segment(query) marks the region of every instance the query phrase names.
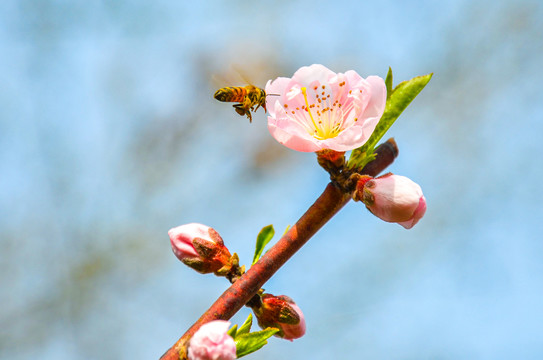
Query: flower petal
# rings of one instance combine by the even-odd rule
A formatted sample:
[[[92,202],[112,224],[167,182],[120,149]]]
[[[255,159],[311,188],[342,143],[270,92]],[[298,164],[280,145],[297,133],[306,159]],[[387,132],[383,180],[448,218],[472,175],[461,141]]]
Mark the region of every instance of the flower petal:
[[[306,66],[302,67],[293,74],[292,80],[304,86],[309,86],[313,83],[317,81],[322,84],[328,85],[329,79],[336,75],[333,71],[320,64],[312,64],[314,65]]]
[[[385,108],[386,102],[387,93],[385,84],[383,79],[377,76],[370,76],[365,80],[370,84],[371,88],[370,92],[371,94],[371,98],[364,111],[364,115],[368,117],[378,117],[378,121],[383,113]]]
[[[317,145],[317,140],[312,137],[297,123],[288,119],[284,118],[277,119],[270,116],[268,119],[268,128],[272,136],[280,143],[294,150],[304,152],[314,152],[322,149]]]
[[[266,97],[266,106],[270,115],[275,116],[275,109],[274,105],[277,100],[281,103],[284,101],[282,96],[285,92],[286,87],[291,80],[291,79],[283,77],[279,77],[273,81],[269,80],[265,87]]]

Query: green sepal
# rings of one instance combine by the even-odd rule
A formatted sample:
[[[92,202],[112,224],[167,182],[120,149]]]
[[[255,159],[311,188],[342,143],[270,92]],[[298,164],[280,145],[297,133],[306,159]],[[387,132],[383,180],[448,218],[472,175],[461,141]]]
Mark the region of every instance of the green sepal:
[[[269,225],[262,228],[257,237],[256,243],[255,252],[252,264],[253,265],[258,261],[265,247],[273,237],[275,233],[273,226],[274,225]]]
[[[289,306],[284,306],[280,311],[278,319],[280,323],[282,323],[290,325],[296,325],[300,323],[300,317],[298,313],[292,308]]]
[[[348,169],[361,169],[374,158],[373,151],[378,142],[385,134],[400,115],[431,79],[433,73],[426,75],[416,77],[398,84],[392,91],[389,91],[387,81],[392,87],[392,72],[390,68],[385,83],[387,87],[387,100],[384,112],[374,131],[368,140],[363,146],[352,151],[350,158],[347,165]]]
[[[272,336],[280,330],[276,328],[267,328],[261,331],[240,335],[235,339],[236,347],[236,352],[237,358],[247,355],[258,350],[267,344],[267,340]]]
[[[390,66],[385,79],[385,84],[387,92],[387,100],[389,99],[393,91],[392,87],[393,81],[393,76],[391,67]]]
[[[227,331],[227,334],[233,338],[235,338],[237,334],[238,325],[237,324],[235,325]]]
[[[236,336],[242,335],[250,332],[251,327],[253,318],[252,319],[252,314],[250,313],[246,320],[243,324],[239,329]]]

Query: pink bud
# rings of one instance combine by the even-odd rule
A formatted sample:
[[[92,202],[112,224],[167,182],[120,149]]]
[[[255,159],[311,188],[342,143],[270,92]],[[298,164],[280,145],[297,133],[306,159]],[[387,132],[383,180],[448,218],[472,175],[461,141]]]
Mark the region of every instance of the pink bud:
[[[279,296],[275,296],[271,294],[262,294],[262,305],[258,308],[253,308],[259,324],[261,328],[273,327],[281,330],[275,335],[288,340],[300,338],[305,334],[306,328],[305,319],[301,309],[297,306],[293,300],[288,297],[283,295]]]
[[[168,233],[171,241],[172,250],[179,260],[190,267],[202,273],[216,272],[224,266],[229,265],[231,256],[222,239],[216,231],[208,226],[196,223],[190,223],[170,229]]]
[[[374,179],[361,178],[353,195],[354,200],[362,200],[370,211],[376,216],[387,222],[395,222],[408,229],[412,228],[424,215],[426,211],[426,200],[419,185],[406,177],[390,173]]]
[[[188,352],[188,360],[232,360],[236,359],[236,346],[234,340],[227,332],[230,325],[229,321],[219,320],[215,320],[201,326],[199,330],[194,334],[190,341]]]

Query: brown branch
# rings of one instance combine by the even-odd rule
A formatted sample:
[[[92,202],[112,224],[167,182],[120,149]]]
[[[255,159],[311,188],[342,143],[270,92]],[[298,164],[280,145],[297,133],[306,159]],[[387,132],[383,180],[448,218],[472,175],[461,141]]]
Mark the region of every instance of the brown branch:
[[[344,193],[332,184],[328,184],[323,193],[298,221],[278,242],[263,255],[259,261],[255,264],[220,296],[214,303],[161,358],[161,360],[170,360],[187,359],[186,353],[188,342],[194,333],[204,324],[213,320],[228,320],[248,302],[274,273],[291,257],[329,220],[351,199],[351,194]],[[365,166],[361,174],[376,176],[393,162],[398,153],[394,140],[390,139],[375,150],[377,157]]]

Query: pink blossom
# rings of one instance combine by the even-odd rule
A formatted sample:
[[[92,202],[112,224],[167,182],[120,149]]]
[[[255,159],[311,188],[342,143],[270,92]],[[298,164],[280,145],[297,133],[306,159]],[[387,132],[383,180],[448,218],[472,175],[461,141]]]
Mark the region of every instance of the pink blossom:
[[[365,79],[352,70],[342,73],[335,73],[322,65],[315,64],[310,66],[301,68],[290,78],[280,77],[267,83],[265,90],[267,94],[268,124],[269,131],[278,142],[294,150],[305,152],[314,152],[325,149],[340,151],[347,151],[360,147],[368,140],[384,111],[386,100],[386,88],[383,79],[377,76],[370,76]]]
[[[189,360],[231,360],[236,359],[236,346],[234,340],[227,332],[230,325],[229,321],[219,320],[214,320],[203,325],[193,336],[190,341],[188,352],[188,356]]]
[[[375,215],[385,221],[390,222],[395,222],[407,229],[412,228],[424,215],[426,211],[426,200],[419,185],[406,177],[389,173],[377,178],[368,180],[367,177],[361,179],[353,196],[356,200],[362,200],[370,211]]]
[[[172,228],[168,232],[170,239],[172,250],[178,259],[188,266],[202,273],[216,272],[224,266],[230,264],[231,255],[225,246],[223,241],[219,234],[212,228],[203,224],[191,223]]]
[[[281,330],[275,335],[288,340],[300,338],[305,334],[306,328],[305,319],[301,310],[292,299],[284,295],[277,296],[270,294],[262,294],[262,305],[253,309],[257,318],[260,328],[274,327]]]

